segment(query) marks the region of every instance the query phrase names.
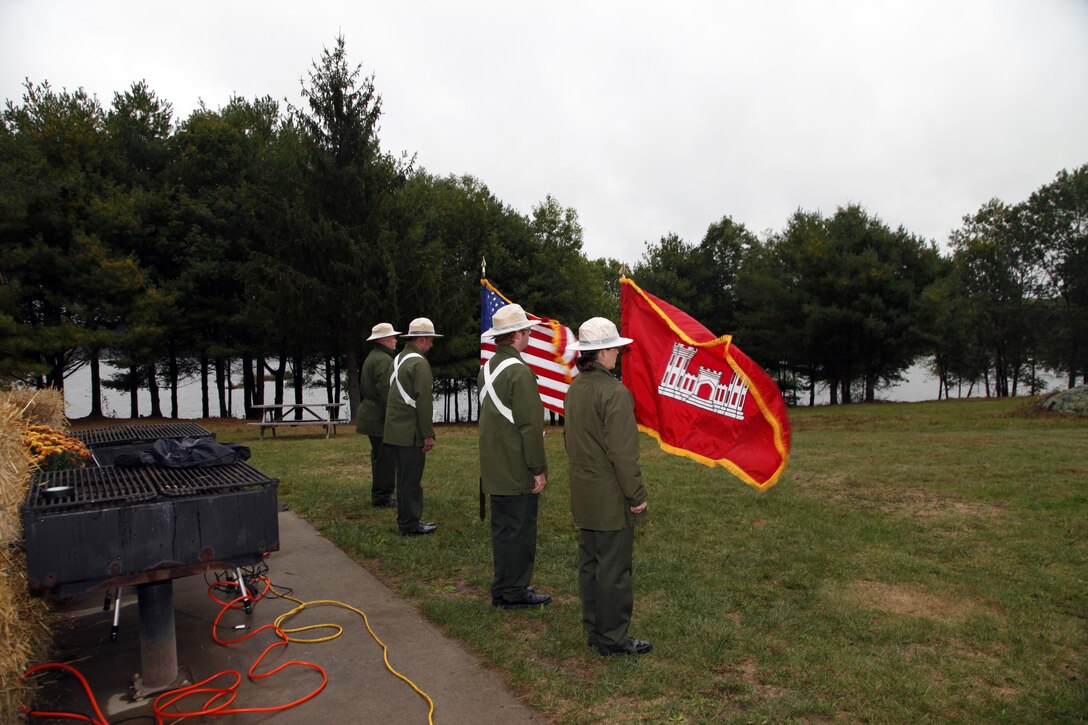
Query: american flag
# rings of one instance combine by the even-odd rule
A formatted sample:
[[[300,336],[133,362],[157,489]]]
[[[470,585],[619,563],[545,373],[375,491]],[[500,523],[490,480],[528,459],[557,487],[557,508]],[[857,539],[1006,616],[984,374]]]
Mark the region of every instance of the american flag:
[[[541,399],[545,408],[562,415],[567,390],[573,378],[578,372],[574,362],[577,353],[567,348],[577,340],[571,330],[557,322],[527,312],[529,319],[540,321],[530,329],[530,343],[521,356],[536,375]],[[481,366],[494,355],[495,347],[493,338],[484,338],[482,334],[492,327],[492,316],[497,310],[511,302],[492,286],[488,279],[481,279]]]

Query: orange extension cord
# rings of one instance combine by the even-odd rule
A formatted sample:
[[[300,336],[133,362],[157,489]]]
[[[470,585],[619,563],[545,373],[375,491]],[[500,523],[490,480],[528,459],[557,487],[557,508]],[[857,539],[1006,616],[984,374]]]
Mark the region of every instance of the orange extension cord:
[[[326,600],[307,603],[275,591],[267,577],[259,577],[264,586],[260,593],[249,597],[251,603],[256,604],[271,590],[280,597],[296,602],[299,606],[276,619],[273,624],[264,625],[235,639],[223,640],[218,635],[219,621],[228,610],[242,608],[246,596],[240,596],[228,602],[217,599],[212,591],[217,586],[237,586],[237,582],[225,581],[209,586],[208,594],[221,608],[213,623],[212,638],[218,645],[227,646],[245,641],[263,630],[272,630],[280,640],[268,646],[257,658],[246,673],[250,680],[264,679],[293,666],[313,669],[321,675],[321,682],[313,691],[289,703],[267,707],[229,708],[237,696],[243,675],[235,670],[225,670],[191,685],[162,693],[154,699],[152,706],[157,725],[164,725],[166,719],[178,720],[188,717],[250,713],[268,713],[286,710],[312,699],[324,689],[328,681],[328,675],[322,667],[313,663],[295,660],[283,663],[268,672],[257,673],[257,669],[270,652],[289,643],[318,643],[337,638],[344,630],[337,624],[319,624],[290,629],[280,628],[282,623],[312,604],[329,604],[346,608],[360,615],[373,639],[382,647],[386,668],[399,679],[407,683],[429,703],[428,722],[433,725],[434,702],[429,696],[389,664],[387,647],[374,633],[364,612],[341,602]],[[92,708],[94,717],[79,713],[38,711],[22,708],[28,716],[76,719],[94,725],[109,725],[99,706],[87,681],[79,671],[65,663],[51,662],[32,667],[23,673],[22,680],[44,669],[60,669],[78,678]],[[315,639],[298,639],[287,635],[322,628],[335,630],[333,634]],[[197,710],[183,710],[180,703],[194,696],[206,697]],[[233,683],[221,686],[212,686],[208,684],[226,676],[233,676]]]

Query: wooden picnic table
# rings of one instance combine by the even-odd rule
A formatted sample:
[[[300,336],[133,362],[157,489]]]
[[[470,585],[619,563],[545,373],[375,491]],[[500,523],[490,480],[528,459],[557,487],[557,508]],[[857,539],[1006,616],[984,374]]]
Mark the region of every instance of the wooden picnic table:
[[[338,412],[337,408],[346,407],[346,403],[285,403],[281,404],[259,404],[251,407],[262,411],[262,421],[248,424],[259,427],[262,440],[266,429],[271,429],[275,438],[276,427],[324,426],[326,439],[336,432],[336,426],[350,423],[350,419],[342,419],[334,417]]]

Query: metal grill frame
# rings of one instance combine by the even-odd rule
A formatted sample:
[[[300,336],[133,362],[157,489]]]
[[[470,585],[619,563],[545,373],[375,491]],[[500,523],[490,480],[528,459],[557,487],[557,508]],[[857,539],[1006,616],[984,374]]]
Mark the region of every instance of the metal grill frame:
[[[166,496],[134,503],[117,503],[96,508],[45,511],[36,509],[23,511],[29,590],[62,596],[189,575],[221,563],[247,565],[259,561],[264,553],[279,550],[277,482],[274,478],[269,485],[235,489],[214,495]]]
[[[243,462],[225,465],[187,468],[156,466],[126,468],[109,465],[64,471],[39,472],[33,476],[22,514],[30,591],[64,596],[97,589],[146,584],[220,567],[254,564],[268,552],[279,550],[277,489],[279,482]],[[165,438],[215,438],[215,434],[197,424],[118,425],[81,431],[76,435],[88,445],[96,457],[111,463],[117,456]],[[46,494],[46,488],[67,487],[62,493]]]

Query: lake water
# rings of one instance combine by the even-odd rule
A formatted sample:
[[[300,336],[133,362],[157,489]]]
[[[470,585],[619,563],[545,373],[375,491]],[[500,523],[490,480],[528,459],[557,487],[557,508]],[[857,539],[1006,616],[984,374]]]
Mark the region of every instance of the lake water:
[[[904,382],[876,393],[878,399],[893,402],[913,402],[937,399],[938,380],[920,363],[910,368]],[[64,391],[66,414],[70,419],[86,417],[90,410],[90,369],[85,366],[68,377]],[[199,378],[183,379],[179,387],[179,418],[201,418],[201,395]],[[130,410],[129,394],[103,389],[103,411],[108,417],[127,418]],[[243,391],[240,387],[230,391],[232,409],[234,417],[243,418]],[[304,402],[323,403],[327,401],[324,387],[304,389]],[[147,415],[151,408],[149,392],[141,390],[138,396],[140,415]],[[170,416],[170,404],[169,389],[163,388],[160,392],[160,401],[164,415]],[[1063,379],[1047,375],[1049,390],[1064,387]],[[265,384],[265,399],[272,402],[274,394],[274,383],[268,380]],[[817,394],[816,404],[828,404],[829,398],[826,390]],[[443,405],[435,403],[435,422],[442,422]],[[459,409],[464,417],[468,408],[466,394],[462,394]],[[213,389],[210,394],[212,414],[218,411],[217,400]],[[104,364],[101,369],[103,378],[115,372]],[[293,402],[293,390],[285,390],[285,401]],[[984,393],[976,386],[973,397],[979,397]],[[236,373],[233,378],[237,383],[242,378]],[[343,391],[346,400],[346,387]]]
[[[66,379],[64,392],[66,415],[71,419],[86,417],[91,410],[90,381],[90,367],[84,366]],[[179,418],[193,419],[202,417],[201,388],[199,377],[181,379],[178,389]],[[131,406],[129,393],[102,388],[102,404],[104,416],[115,418],[129,418]],[[238,387],[228,391],[229,405],[235,418],[244,418],[244,392],[241,386],[241,373],[236,370],[231,378]],[[304,389],[303,401],[309,403],[326,403],[326,392],[324,387]],[[142,388],[137,395],[140,415],[145,416],[151,412],[151,393]],[[170,388],[162,387],[159,398],[163,415],[171,416]],[[211,375],[209,381],[209,407],[213,416],[218,414],[218,398]],[[275,393],[274,381],[265,381],[265,402],[273,402]],[[101,375],[104,380],[118,371],[103,363],[101,367]],[[284,389],[284,402],[294,402],[294,390]]]
[[[64,393],[66,414],[69,419],[85,418],[91,410],[90,379],[90,368],[86,366],[75,372],[66,379]],[[178,389],[178,416],[183,419],[202,418],[201,389],[199,377],[181,379]],[[128,419],[130,412],[130,397],[128,393],[102,388],[103,415],[111,418]],[[244,392],[241,386],[241,374],[237,369],[232,376],[233,382],[239,386],[228,391],[229,407],[234,418],[244,418]],[[303,403],[324,403],[328,401],[324,385],[317,387],[305,388],[303,392]],[[151,409],[150,393],[142,388],[137,395],[140,416],[147,416]],[[171,416],[170,389],[165,387],[160,389],[160,405],[164,416]],[[218,399],[213,380],[209,379],[209,409],[214,417],[219,412]],[[265,402],[273,402],[275,393],[274,381],[266,381],[264,389]],[[103,363],[100,368],[103,380],[116,373],[115,369]],[[294,402],[294,391],[288,382],[284,392],[284,402]],[[435,422],[442,422],[442,407],[436,401],[435,408]],[[467,408],[467,400],[462,395],[462,403],[459,408],[463,417]],[[342,400],[347,401],[347,388],[342,387]],[[342,410],[341,415],[346,417],[348,412]]]

